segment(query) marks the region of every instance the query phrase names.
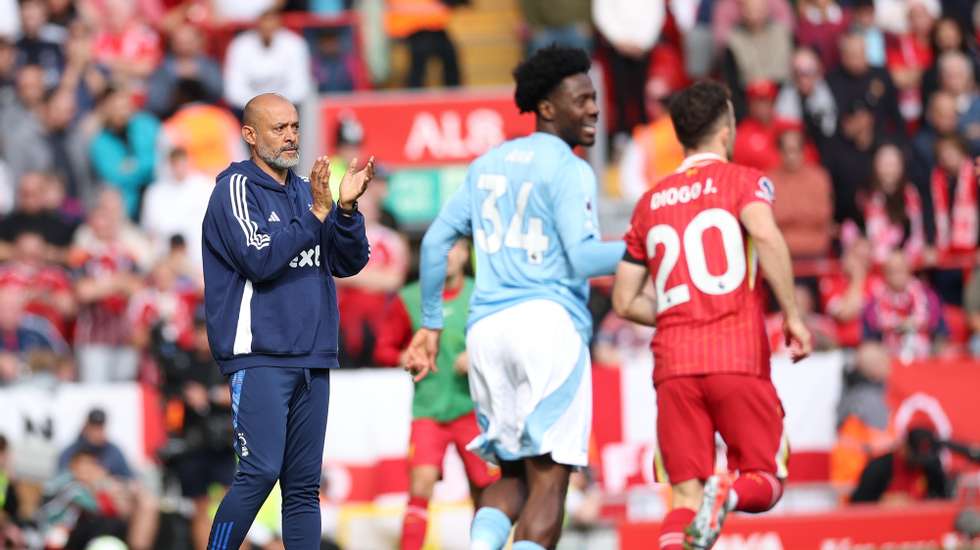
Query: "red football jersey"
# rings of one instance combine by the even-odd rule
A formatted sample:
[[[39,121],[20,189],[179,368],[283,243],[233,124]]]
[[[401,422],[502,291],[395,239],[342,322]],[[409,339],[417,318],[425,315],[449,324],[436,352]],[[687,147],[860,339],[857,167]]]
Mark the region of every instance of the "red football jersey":
[[[653,281],[658,303],[657,328],[652,341],[655,383],[676,376],[724,373],[768,377],[770,353],[764,318],[764,297],[754,247],[739,218],[742,209],[754,200],[772,204],[774,191],[772,183],[758,170],[729,163],[713,153],[689,156],[675,174],[665,178],[643,195],[636,206],[626,238],[627,259],[647,265]]]

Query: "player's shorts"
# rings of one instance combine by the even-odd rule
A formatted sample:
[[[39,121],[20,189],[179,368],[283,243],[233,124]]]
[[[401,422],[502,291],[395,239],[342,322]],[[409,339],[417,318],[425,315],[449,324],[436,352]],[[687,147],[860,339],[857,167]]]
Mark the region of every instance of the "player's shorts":
[[[692,479],[704,480],[715,472],[715,431],[719,433],[727,446],[728,470],[734,472],[765,471],[781,479],[786,478],[789,449],[783,426],[783,408],[771,380],[748,375],[730,374],[712,374],[674,377],[660,382],[656,388],[658,451],[656,469],[658,480],[675,484]]]
[[[470,327],[467,336],[467,348],[470,361],[469,384],[482,434],[466,447],[491,462],[508,461],[549,454],[555,462],[573,466],[586,466],[592,414],[592,384],[589,352],[569,314],[560,304],[547,300],[533,300],[523,302],[480,319]]]
[[[482,488],[487,486],[499,477],[499,469],[489,464],[477,455],[466,449],[466,445],[480,434],[474,413],[470,412],[450,422],[439,422],[430,418],[418,418],[413,420],[411,427],[409,462],[410,467],[425,466],[433,466],[441,470],[448,445],[453,444],[461,457],[468,479],[476,486]]]
[[[210,486],[214,484],[219,484],[224,487],[231,487],[236,466],[234,454],[230,448],[228,450],[218,451],[198,451],[189,453],[178,458],[175,462],[174,467],[181,485],[182,495],[188,498],[195,498],[206,495]]]

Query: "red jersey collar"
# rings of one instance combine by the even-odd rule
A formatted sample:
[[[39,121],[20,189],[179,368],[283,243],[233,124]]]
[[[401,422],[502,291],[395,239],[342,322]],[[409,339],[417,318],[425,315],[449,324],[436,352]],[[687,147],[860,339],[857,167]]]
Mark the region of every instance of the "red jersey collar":
[[[681,173],[695,167],[714,162],[727,162],[727,160],[721,156],[710,152],[706,152],[704,153],[699,153],[686,157],[675,173]]]

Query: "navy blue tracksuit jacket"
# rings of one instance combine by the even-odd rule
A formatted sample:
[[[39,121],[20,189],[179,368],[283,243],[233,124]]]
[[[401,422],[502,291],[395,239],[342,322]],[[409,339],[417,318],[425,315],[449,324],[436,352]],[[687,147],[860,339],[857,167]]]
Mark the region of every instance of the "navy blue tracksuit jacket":
[[[218,176],[203,223],[203,258],[208,336],[212,352],[223,374],[230,376],[235,447],[239,460],[232,486],[216,512],[208,550],[238,549],[273,484],[279,479],[283,496],[283,541],[288,549],[319,548],[320,520],[318,498],[329,395],[329,369],[338,366],[338,311],[333,276],[344,277],[358,273],[368,261],[369,249],[361,214],[346,216],[334,207],[322,224],[310,211],[312,196],[309,182],[290,171],[283,186],[250,161],[234,163]]]

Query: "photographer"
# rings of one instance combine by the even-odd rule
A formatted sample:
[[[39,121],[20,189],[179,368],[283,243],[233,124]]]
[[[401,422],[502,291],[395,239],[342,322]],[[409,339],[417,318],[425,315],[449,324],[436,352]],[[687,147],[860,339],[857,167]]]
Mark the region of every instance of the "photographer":
[[[152,331],[151,346],[164,377],[163,390],[167,400],[167,420],[170,438],[161,455],[167,467],[179,480],[183,496],[194,501],[194,512],[191,522],[191,534],[195,549],[206,549],[210,526],[209,505],[211,501],[209,490],[215,485],[220,486],[222,496],[231,482],[236,468],[232,446],[231,398],[225,379],[214,364],[207,338],[203,307],[198,307],[194,316],[193,336],[189,349],[183,349],[174,341],[168,339],[164,327],[158,326]]]
[[[868,462],[850,499],[851,503],[868,502],[883,502],[891,504],[902,504],[931,499],[946,499],[950,497],[951,484],[941,462],[939,454],[943,444],[932,429],[923,427],[909,429],[903,445],[893,452],[881,456]]]

